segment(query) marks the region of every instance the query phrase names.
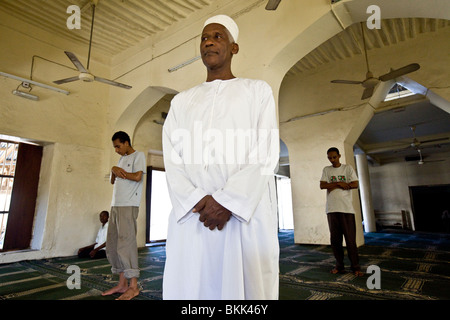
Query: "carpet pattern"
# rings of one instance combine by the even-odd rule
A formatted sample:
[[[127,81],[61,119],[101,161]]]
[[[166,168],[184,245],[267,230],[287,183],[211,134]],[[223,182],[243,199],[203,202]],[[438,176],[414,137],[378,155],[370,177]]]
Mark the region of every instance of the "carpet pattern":
[[[379,267],[380,281],[380,289],[368,289],[368,282],[372,283],[373,270],[362,277],[357,277],[350,273],[333,275],[329,273],[335,262],[330,246],[304,245],[297,245],[293,244],[291,232],[284,233],[280,231],[280,245],[281,249],[280,264],[280,300],[413,300],[446,300],[450,298],[450,236],[442,234],[369,233],[365,235],[365,245],[359,248],[359,253],[361,268],[364,273],[370,265]],[[350,261],[346,257],[345,262],[349,268]]]
[[[379,268],[379,279],[380,289],[369,289],[367,284],[373,273],[368,273],[362,277],[356,277],[351,273],[334,275],[329,273],[334,264],[334,259],[330,246],[322,245],[302,245],[294,244],[293,231],[279,231],[280,249],[280,300],[450,300],[450,235],[445,234],[389,233],[365,233],[365,245],[359,248],[360,262],[363,272],[371,265]],[[103,297],[100,293],[116,285],[119,277],[111,275],[109,262],[105,259],[92,260],[73,257],[24,261],[10,264],[0,265],[0,300],[114,300],[118,295]],[[135,300],[162,300],[162,281],[165,258],[165,245],[139,248],[139,264],[142,272],[139,281],[141,293]],[[78,266],[80,273],[80,288],[69,289],[67,283],[72,275],[68,270],[69,266]],[[347,267],[349,262],[346,257]]]

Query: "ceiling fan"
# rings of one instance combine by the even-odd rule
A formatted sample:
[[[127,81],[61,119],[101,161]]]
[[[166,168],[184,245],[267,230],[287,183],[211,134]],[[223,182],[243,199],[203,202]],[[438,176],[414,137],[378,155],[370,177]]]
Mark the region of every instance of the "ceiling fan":
[[[59,80],[53,82],[57,84],[62,84],[71,82],[79,80],[86,82],[91,82],[96,81],[126,89],[131,89],[131,86],[114,81],[95,76],[88,71],[89,67],[91,47],[92,43],[92,37],[94,22],[96,4],[98,3],[98,0],[92,0],[92,17],[90,37],[88,57],[87,63],[87,67],[86,69],[73,52],[64,51],[80,73],[76,76]]]
[[[405,160],[408,161],[418,161],[418,164],[421,165],[425,163],[432,162],[445,161],[443,160],[429,160],[425,161],[422,152],[423,149],[431,147],[438,147],[441,145],[433,146],[425,146],[422,144],[433,142],[434,142],[442,141],[450,139],[448,137],[419,141],[416,136],[415,132],[416,128],[416,125],[411,125],[410,128],[413,134],[413,139],[410,144],[406,147],[396,151],[396,152],[400,152],[400,151],[409,149],[413,149],[417,151],[419,155],[419,157],[406,157]]]
[[[265,9],[268,10],[276,10],[281,0],[268,0],[268,4],[267,2]]]
[[[418,148],[417,151],[419,153],[419,157],[418,159],[416,158],[412,160],[416,160],[418,165],[424,165],[426,163],[434,162],[438,162],[445,161],[445,159],[428,160],[424,160],[424,156],[423,158],[421,149]],[[409,161],[411,161],[410,159]]]
[[[413,63],[403,67],[395,70],[391,68],[391,71],[377,78],[375,78],[369,68],[366,45],[365,41],[363,24],[361,21],[361,26],[363,41],[364,50],[367,70],[366,77],[363,81],[345,80],[332,80],[331,83],[350,84],[359,84],[363,86],[364,90],[361,99],[362,100],[369,98],[373,95],[374,90],[379,81],[383,81],[384,82],[404,75],[415,71],[419,69],[420,65],[416,63]]]
[[[416,125],[411,125],[410,128],[413,134],[413,139],[409,146],[403,149],[407,149],[412,148],[418,150],[422,145],[422,149],[423,148],[422,144],[433,142],[435,142],[447,140],[449,139],[448,137],[432,139],[420,141],[416,138],[415,129],[416,131]]]

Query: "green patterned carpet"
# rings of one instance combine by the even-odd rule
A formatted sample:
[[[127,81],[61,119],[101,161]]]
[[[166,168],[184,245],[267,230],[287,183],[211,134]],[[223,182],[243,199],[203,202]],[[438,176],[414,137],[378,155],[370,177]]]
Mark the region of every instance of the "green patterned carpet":
[[[371,273],[357,279],[351,273],[335,275],[328,273],[335,264],[331,249],[327,246],[294,244],[293,231],[280,231],[279,235],[281,252],[280,257],[280,300],[450,300],[450,236],[445,234],[371,233],[365,235],[366,244],[359,248],[361,266],[364,272],[370,264],[380,267],[380,289],[367,289],[367,281]],[[93,260],[72,257],[27,261],[0,265],[0,300],[114,300],[117,296],[102,297],[101,292],[115,285],[118,279],[111,275],[109,262],[105,259]],[[161,300],[162,277],[165,258],[165,247],[161,245],[139,249],[139,262],[141,270],[140,286],[142,291],[136,300]],[[70,265],[77,265],[81,270],[80,289],[69,289],[66,282],[73,273],[66,273]]]
[[[351,273],[333,275],[329,273],[335,262],[330,246],[298,245],[292,244],[292,234],[280,232],[281,251],[280,264],[280,300],[424,300],[450,300],[450,236],[441,234],[372,233],[365,234],[365,245],[359,248],[361,269],[365,272],[371,264],[380,267],[380,289],[368,289],[367,282],[372,272],[362,277],[356,277]],[[346,257],[347,268],[350,262]]]

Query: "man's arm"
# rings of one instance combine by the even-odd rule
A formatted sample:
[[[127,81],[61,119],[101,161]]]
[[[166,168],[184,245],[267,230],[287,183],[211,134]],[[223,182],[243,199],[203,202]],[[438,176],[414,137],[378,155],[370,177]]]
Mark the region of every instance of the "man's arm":
[[[104,243],[98,247],[94,249],[93,247],[89,254],[92,257],[94,257],[98,251],[106,247],[106,242]]]
[[[357,189],[359,186],[359,182],[357,181],[353,181],[349,183],[341,182],[336,182],[328,183],[325,181],[320,181],[320,189],[325,189],[329,192],[333,191],[335,189],[340,188],[344,190]]]
[[[94,248],[95,244],[95,243],[91,245],[90,245],[80,248],[79,247],[78,254],[80,254],[80,252],[89,248],[92,250]]]
[[[141,181],[143,175],[143,171],[138,171],[133,173],[125,172],[125,178],[123,179],[126,179],[138,182]]]
[[[348,182],[349,188],[350,189],[357,189],[359,186],[359,181],[355,180],[357,181],[353,181],[349,183]]]
[[[182,223],[188,219],[193,215],[192,209],[199,201],[208,194],[198,186],[193,184],[190,177],[186,171],[186,167],[182,155],[184,152],[183,147],[187,144],[183,143],[184,137],[180,134],[176,118],[177,107],[180,102],[180,95],[176,95],[171,102],[171,107],[163,127],[163,157],[167,181],[167,185],[173,209],[177,222]]]
[[[231,216],[231,212],[216,201],[211,195],[207,195],[200,200],[196,205],[193,210],[193,212],[198,212],[200,215],[199,220],[204,223],[204,226],[210,228],[208,229],[213,230],[217,227],[221,231]]]
[[[325,181],[320,181],[320,189],[325,189],[330,192],[337,188],[338,188],[338,183],[334,182],[333,183],[329,183]]]
[[[114,184],[115,182],[116,177],[124,178],[125,171],[121,168],[116,166],[113,166],[111,170],[111,175],[110,180],[111,184]]]
[[[243,164],[239,166],[238,170],[228,177],[226,183],[218,190],[212,194],[214,200],[224,207],[231,211],[233,216],[241,222],[248,223],[256,210],[263,196],[267,195],[266,191],[273,176],[279,160],[279,134],[275,103],[271,87],[265,82],[260,82],[257,87],[255,94],[260,99],[260,106],[257,125],[257,131],[255,143],[251,142],[244,153],[248,156]],[[240,114],[236,114],[236,119]]]
[[[112,185],[113,183],[114,185],[116,177],[123,178],[121,179],[126,179],[138,182],[141,181],[143,175],[143,171],[134,172],[134,173],[127,172],[123,169],[119,167],[115,166],[111,168],[111,177],[110,181]]]

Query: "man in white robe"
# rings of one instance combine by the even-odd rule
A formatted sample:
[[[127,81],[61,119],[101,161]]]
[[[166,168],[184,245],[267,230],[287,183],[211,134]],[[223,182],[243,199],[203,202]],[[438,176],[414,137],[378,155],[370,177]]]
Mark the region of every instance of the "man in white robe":
[[[279,256],[277,206],[275,190],[274,173],[279,157],[279,140],[274,99],[270,86],[265,81],[235,78],[231,71],[231,57],[240,50],[237,44],[238,28],[231,18],[222,15],[207,19],[203,30],[200,48],[203,62],[207,68],[207,81],[175,96],[163,128],[164,161],[169,191],[173,207],[169,219],[169,226],[166,245],[166,261],[163,283],[163,299],[235,300],[240,299],[277,299],[279,284]]]

